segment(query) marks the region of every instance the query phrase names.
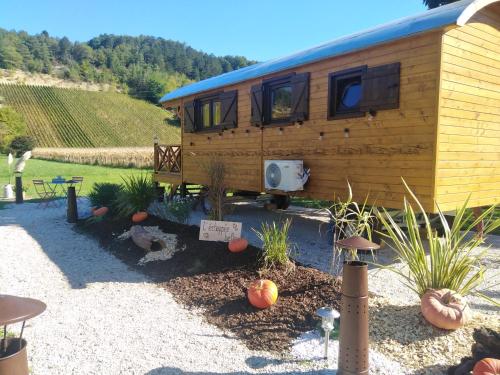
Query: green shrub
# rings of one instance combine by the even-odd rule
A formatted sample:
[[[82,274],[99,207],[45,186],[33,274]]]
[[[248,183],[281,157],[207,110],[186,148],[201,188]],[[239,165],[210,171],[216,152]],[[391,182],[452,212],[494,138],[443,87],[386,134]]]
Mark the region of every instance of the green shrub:
[[[117,214],[122,217],[127,217],[139,211],[145,211],[154,200],[157,195],[151,174],[141,174],[139,175],[133,175],[126,178],[122,177],[123,183],[123,189],[118,195],[115,206]]]
[[[97,207],[101,207],[105,206],[111,209],[113,209],[119,195],[122,190],[122,185],[113,183],[94,183],[91,192],[87,195],[90,201],[92,206]]]
[[[12,141],[9,146],[9,150],[16,156],[14,157],[21,157],[25,152],[33,150],[36,144],[36,143],[35,139],[29,136],[16,136]]]
[[[260,260],[264,269],[269,269],[278,266],[289,266],[290,264],[289,256],[292,246],[289,240],[289,232],[291,224],[291,219],[287,219],[278,225],[274,221],[272,224],[262,223],[261,227],[261,231],[258,231],[252,228],[252,229],[263,243],[262,255]]]
[[[25,134],[26,130],[26,125],[23,116],[15,111],[12,107],[6,106],[0,106],[0,151],[8,154],[8,149],[10,144],[14,138]]]
[[[480,251],[476,249],[485,239],[471,233],[477,224],[484,220],[484,235],[488,234],[500,226],[500,218],[493,217],[496,205],[488,208],[476,219],[472,219],[472,213],[467,209],[468,199],[464,202],[462,207],[458,209],[453,223],[450,227],[443,213],[439,210],[439,219],[445,233],[442,237],[431,227],[431,223],[421,204],[403,179],[406,188],[417,205],[425,224],[425,231],[421,232],[415,211],[412,205],[404,198],[403,223],[400,227],[385,209],[379,214],[379,218],[387,233],[385,237],[389,238],[397,257],[409,270],[403,270],[392,267],[384,267],[395,272],[404,278],[407,285],[421,297],[427,290],[447,288],[455,291],[464,296],[471,293],[480,294],[474,291],[482,283],[485,269],[481,262],[487,253],[487,249]],[[428,238],[429,259],[427,257],[424,242]],[[487,297],[483,296],[491,302],[497,303]]]
[[[177,221],[181,223],[186,224],[189,220],[193,206],[193,202],[188,198],[180,198],[182,199],[174,200],[168,203],[167,208],[169,214]]]

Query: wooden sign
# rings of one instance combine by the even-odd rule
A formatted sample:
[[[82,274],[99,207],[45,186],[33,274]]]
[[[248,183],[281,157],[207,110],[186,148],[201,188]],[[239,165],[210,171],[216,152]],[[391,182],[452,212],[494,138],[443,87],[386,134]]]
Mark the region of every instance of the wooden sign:
[[[228,242],[234,239],[241,238],[242,222],[215,221],[211,220],[201,220],[199,240],[210,241],[215,241]]]

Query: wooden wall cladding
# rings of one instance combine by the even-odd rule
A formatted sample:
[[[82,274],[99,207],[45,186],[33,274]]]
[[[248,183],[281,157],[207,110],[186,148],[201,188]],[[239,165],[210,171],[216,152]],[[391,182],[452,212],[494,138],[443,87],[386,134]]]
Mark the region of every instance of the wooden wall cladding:
[[[461,205],[470,194],[469,207],[488,205],[500,202],[500,4],[496,3],[485,8],[471,19],[467,25],[448,31],[443,35],[442,44],[441,83],[439,115],[435,200],[443,210],[452,210]]]
[[[268,159],[303,159],[306,167],[311,168],[311,178],[302,195],[320,199],[331,199],[335,196],[343,196],[346,192],[348,179],[352,185],[356,199],[363,200],[368,194],[372,203],[388,207],[400,208],[403,202],[404,190],[400,177],[405,178],[421,199],[426,208],[432,209],[434,161],[437,113],[441,32],[434,32],[311,64],[292,71],[298,73],[310,72],[310,92],[309,119],[300,126],[267,127],[262,130],[252,125],[250,119],[250,95],[252,86],[261,83],[262,79],[253,80],[224,88],[224,91],[238,90],[238,127],[219,133],[183,133],[183,181],[204,184],[208,181],[205,166],[214,155],[227,161],[229,172],[227,177],[228,185],[235,189],[263,191],[263,160]],[[375,66],[401,62],[400,93],[400,109],[380,110],[373,119],[365,117],[336,120],[327,120],[328,74],[361,65]],[[191,101],[195,97],[188,97],[180,102]],[[277,76],[282,75],[290,72],[280,72]]]

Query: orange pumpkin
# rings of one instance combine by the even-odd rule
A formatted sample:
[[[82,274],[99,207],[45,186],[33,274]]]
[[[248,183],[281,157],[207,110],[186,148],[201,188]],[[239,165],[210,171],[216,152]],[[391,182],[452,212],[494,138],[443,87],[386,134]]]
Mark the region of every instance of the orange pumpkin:
[[[469,321],[471,317],[471,313],[467,304],[457,292],[447,289],[443,289],[439,290],[428,290],[421,299],[421,311],[426,320],[438,328],[453,330],[461,327]]]
[[[237,238],[239,239],[234,239],[229,242],[228,247],[229,251],[231,251],[233,253],[238,253],[244,251],[248,246],[248,242],[246,239],[242,238]]]
[[[132,216],[132,220],[134,223],[138,223],[143,221],[147,219],[148,215],[148,213],[144,211],[141,211],[136,213]]]
[[[473,369],[473,375],[500,375],[500,359],[488,358],[484,358],[476,363]]]
[[[94,209],[93,212],[93,216],[99,217],[103,216],[109,211],[108,207],[100,207],[102,208]]]
[[[264,309],[269,307],[275,303],[278,297],[278,290],[276,284],[270,280],[260,279],[251,283],[248,289],[247,293],[249,302],[255,307],[259,308]]]

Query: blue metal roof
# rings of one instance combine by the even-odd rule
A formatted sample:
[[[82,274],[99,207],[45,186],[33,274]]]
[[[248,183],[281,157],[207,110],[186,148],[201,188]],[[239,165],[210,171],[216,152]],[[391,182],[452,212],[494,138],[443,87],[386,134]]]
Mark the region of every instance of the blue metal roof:
[[[499,0],[462,0],[457,2],[430,10],[418,15],[406,17],[377,27],[336,39],[318,46],[283,57],[256,64],[197,82],[185,86],[168,93],[161,98],[160,102],[168,101],[256,78],[307,64],[384,43],[454,24],[464,24],[471,15],[483,7]],[[463,21],[465,15],[467,19]]]

